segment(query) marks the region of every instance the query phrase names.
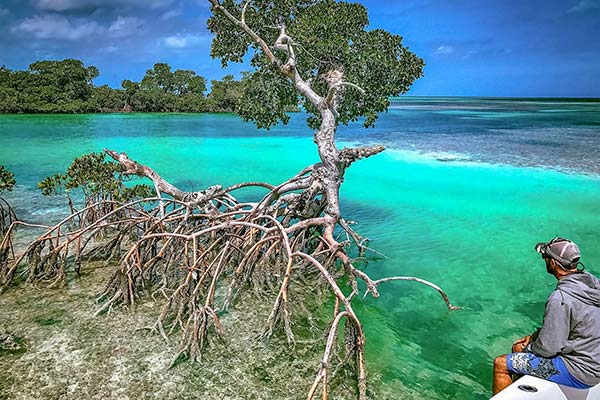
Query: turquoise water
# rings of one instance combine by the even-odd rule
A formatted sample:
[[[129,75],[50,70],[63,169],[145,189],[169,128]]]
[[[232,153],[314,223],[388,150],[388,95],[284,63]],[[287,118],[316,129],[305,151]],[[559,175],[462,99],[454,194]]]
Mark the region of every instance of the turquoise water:
[[[359,125],[340,128],[340,143],[385,143],[387,152],[352,165],[342,189],[342,207],[346,217],[357,222],[356,229],[372,240],[370,245],[388,257],[369,264],[367,270],[374,278],[392,275],[416,275],[440,284],[464,311],[448,313],[438,295],[429,288],[406,282],[393,282],[381,287],[381,297],[356,304],[367,331],[367,357],[372,380],[391,398],[399,398],[400,391],[421,393],[407,398],[450,399],[485,399],[491,396],[490,386],[493,357],[508,351],[513,340],[532,331],[541,321],[545,300],[555,283],[533,250],[534,244],[560,234],[578,242],[588,269],[600,273],[600,165],[600,103],[581,102],[411,98],[395,101],[373,130],[364,131]],[[150,165],[173,183],[189,188],[256,180],[277,183],[316,160],[314,143],[301,114],[294,114],[290,125],[264,132],[230,115],[144,114],[108,114],[63,116],[29,115],[0,116],[0,162],[13,171],[20,186],[10,196],[22,218],[41,221],[61,213],[61,200],[48,201],[37,194],[34,185],[46,175],[64,170],[74,156],[106,147],[127,152],[132,158]]]

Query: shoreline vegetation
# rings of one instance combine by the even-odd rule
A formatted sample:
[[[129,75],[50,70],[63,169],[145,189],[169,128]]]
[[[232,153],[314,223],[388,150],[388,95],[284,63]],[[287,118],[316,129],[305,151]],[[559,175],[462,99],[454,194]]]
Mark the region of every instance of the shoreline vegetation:
[[[107,85],[95,86],[93,80],[99,76],[99,70],[94,66],[86,67],[82,61],[74,59],[67,59],[60,61],[38,61],[31,64],[27,70],[10,70],[4,66],[0,66],[0,114],[18,114],[25,113],[36,114],[47,113],[66,114],[128,112],[235,112],[247,80],[246,76],[236,81],[232,75],[227,75],[221,80],[211,80],[211,90],[207,95],[206,79],[191,70],[172,70],[167,63],[157,63],[148,70],[140,82],[123,80],[119,89],[112,88]]]
[[[206,79],[194,71],[180,69],[173,71],[167,63],[157,63],[147,71],[139,83],[125,78],[121,83],[121,88],[113,88],[107,85],[95,86],[93,80],[99,76],[99,70],[94,66],[86,67],[80,59],[65,59],[60,61],[54,60],[37,61],[29,65],[28,70],[12,70],[4,66],[0,66],[0,114],[80,114],[103,113],[141,112],[218,113],[239,113],[239,107],[248,108],[242,98],[249,84],[250,74],[244,73],[242,79],[236,81],[232,74],[224,76],[222,80],[211,80],[211,91],[205,94],[207,90]],[[493,99],[499,101],[546,101],[599,102],[600,98],[519,97],[502,97],[468,96],[466,98]],[[452,98],[452,96],[410,96],[414,98]],[[299,107],[287,107],[286,112],[299,112]],[[391,97],[397,101],[401,98]]]

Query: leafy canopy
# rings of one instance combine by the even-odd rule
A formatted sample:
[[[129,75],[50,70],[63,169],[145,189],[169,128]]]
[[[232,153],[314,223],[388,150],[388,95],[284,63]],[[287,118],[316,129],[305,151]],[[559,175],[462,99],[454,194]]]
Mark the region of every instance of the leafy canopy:
[[[44,178],[38,185],[44,195],[55,195],[63,191],[69,192],[75,189],[81,189],[88,200],[95,200],[99,198],[110,198],[117,201],[127,201],[137,198],[151,197],[153,192],[148,185],[140,184],[130,187],[125,186],[122,174],[124,167],[118,163],[109,161],[104,153],[90,153],[74,159],[64,174],[57,174]]]
[[[59,61],[38,61],[29,65],[29,69],[25,71],[12,71],[4,67],[0,67],[0,112],[84,112],[91,111],[89,101],[93,94],[93,79],[97,77],[99,73],[97,68],[93,66],[85,67],[81,60],[69,59]]]
[[[254,0],[249,2],[245,15],[246,24],[270,45],[274,44],[279,34],[278,26],[284,24],[296,54],[298,71],[304,80],[310,82],[314,90],[324,98],[327,94],[327,83],[324,79],[328,72],[335,70],[343,72],[345,81],[363,88],[364,93],[354,87],[347,86],[337,108],[337,122],[346,124],[364,117],[364,126],[372,126],[380,112],[387,110],[390,96],[398,96],[408,91],[414,80],[422,76],[424,61],[402,45],[402,37],[380,29],[367,30],[369,23],[366,9],[363,5],[331,0]],[[213,7],[213,16],[208,19],[208,27],[214,35],[211,50],[212,57],[221,59],[224,67],[230,62],[242,62],[250,52],[252,68],[237,112],[245,119],[253,121],[260,127],[268,128],[280,121],[288,122],[285,110],[303,106],[310,115],[308,122],[315,129],[319,124],[319,111],[309,102],[299,98],[290,81],[277,70],[250,37],[243,32]],[[225,0],[220,3],[240,20],[244,2],[233,0]],[[280,51],[275,53],[285,64],[286,54]]]
[[[211,91],[207,98],[210,110],[215,111],[232,111],[237,109],[238,105],[238,101],[243,92],[242,82],[234,79],[233,75],[225,75],[221,81],[217,80],[211,80]]]
[[[149,112],[169,112],[173,111],[194,112],[206,111],[206,103],[204,95],[206,88],[206,81],[204,77],[197,75],[193,70],[177,70],[173,72],[167,63],[156,63],[152,69],[148,69],[141,82],[134,82],[130,80],[123,80],[122,84],[125,102],[131,110]]]

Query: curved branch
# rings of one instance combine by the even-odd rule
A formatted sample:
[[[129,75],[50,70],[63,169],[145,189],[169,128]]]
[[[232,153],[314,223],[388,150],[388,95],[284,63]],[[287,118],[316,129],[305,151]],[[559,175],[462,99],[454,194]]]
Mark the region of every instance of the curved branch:
[[[385,282],[394,281],[414,281],[423,284],[432,288],[436,290],[440,294],[446,305],[449,311],[453,311],[461,309],[461,307],[453,305],[450,301],[448,295],[438,286],[426,280],[420,278],[407,276],[396,276],[394,277],[390,277],[377,280],[372,282],[375,287],[380,284]],[[366,296],[369,292],[368,290],[364,296]]]
[[[245,25],[246,23],[245,19],[247,8],[250,2],[250,0],[245,0],[241,15],[241,23]]]
[[[333,105],[334,100],[337,93],[345,86],[352,87],[364,96],[366,94],[365,90],[359,86],[353,83],[344,81],[339,81],[330,85],[328,93],[325,100],[327,104]]]
[[[248,187],[263,187],[267,189],[272,190],[276,187],[272,185],[267,183],[259,182],[244,182],[246,183],[242,183],[230,186],[230,187],[223,189],[223,193],[226,193],[237,190],[241,188]]]
[[[385,150],[385,147],[381,145],[377,145],[373,146],[367,146],[351,148],[345,148],[340,151],[340,157],[341,161],[345,164],[346,168],[356,161],[365,158],[370,157],[379,153]]]
[[[186,192],[174,186],[163,178],[151,168],[132,160],[123,152],[119,153],[109,149],[104,149],[105,153],[125,167],[124,175],[135,175],[148,178],[153,182],[158,192],[168,194],[177,200],[189,202],[188,206],[202,204],[225,194],[225,193],[220,185],[211,186],[204,190],[196,192]]]
[[[184,199],[187,193],[177,188],[165,180],[157,173],[152,169],[146,166],[142,165],[135,161],[130,159],[125,152],[118,153],[115,151],[104,148],[104,152],[127,169],[123,173],[126,175],[135,175],[149,178],[160,192],[168,194],[174,198],[180,200]]]

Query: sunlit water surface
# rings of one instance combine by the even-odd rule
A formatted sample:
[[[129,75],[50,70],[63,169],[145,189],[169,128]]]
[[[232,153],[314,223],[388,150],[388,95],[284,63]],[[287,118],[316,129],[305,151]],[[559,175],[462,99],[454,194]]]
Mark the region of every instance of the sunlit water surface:
[[[600,103],[575,101],[409,98],[394,101],[388,113],[382,115],[375,128],[365,131],[359,124],[339,129],[340,145],[382,143],[389,149],[382,154],[356,163],[348,170],[341,194],[344,216],[357,222],[356,229],[371,240],[371,246],[386,256],[366,267],[371,276],[414,275],[439,283],[463,310],[449,313],[433,290],[410,282],[386,283],[378,299],[369,298],[356,305],[367,331],[367,356],[370,374],[375,375],[386,397],[397,398],[405,386],[422,393],[418,397],[432,399],[488,399],[494,356],[507,352],[513,339],[529,332],[541,322],[545,300],[555,283],[533,250],[534,244],[560,234],[579,243],[587,269],[600,272]],[[316,151],[302,114],[293,114],[291,124],[263,132],[231,115],[199,114],[109,114],[101,115],[0,115],[0,162],[13,171],[20,186],[7,196],[23,219],[34,221],[56,220],[63,211],[64,200],[43,198],[35,188],[36,183],[49,174],[63,171],[74,157],[106,147],[127,152],[131,157],[154,168],[167,179],[184,188],[197,189],[217,183],[225,185],[246,181],[280,182],[316,160]]]

